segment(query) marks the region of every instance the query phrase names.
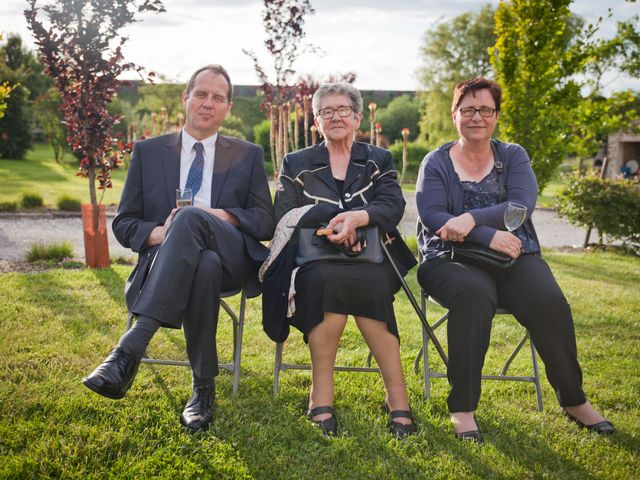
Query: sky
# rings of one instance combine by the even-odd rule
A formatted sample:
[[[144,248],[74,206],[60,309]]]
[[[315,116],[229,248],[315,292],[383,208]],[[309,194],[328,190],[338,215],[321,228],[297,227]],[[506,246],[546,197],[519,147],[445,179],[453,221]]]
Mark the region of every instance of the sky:
[[[467,11],[478,11],[486,2],[474,0],[311,0],[316,13],[306,19],[306,40],[324,51],[322,57],[312,53],[304,53],[294,66],[299,74],[311,74],[322,80],[328,76],[353,71],[358,75],[354,86],[366,90],[416,90],[421,86],[415,72],[420,65],[419,50],[425,40],[424,31]],[[125,58],[161,75],[170,82],[186,82],[194,69],[210,63],[220,63],[228,70],[234,85],[254,85],[258,83],[251,60],[243,53],[243,49],[254,51],[265,66],[273,65],[263,45],[265,35],[261,22],[262,0],[162,0],[167,11],[161,14],[145,13],[139,17],[142,21],[127,28],[128,41],[124,49]],[[615,33],[615,22],[640,12],[640,2],[630,3],[624,0],[576,0],[572,5],[572,11],[592,23],[612,9],[613,17],[604,21],[600,30],[602,37],[609,38]],[[0,7],[0,32],[20,34],[29,48],[35,48],[22,13],[27,6],[26,0],[2,0]],[[606,79],[606,92],[628,88],[640,89],[640,80],[610,75]],[[38,5],[49,1],[39,0]]]

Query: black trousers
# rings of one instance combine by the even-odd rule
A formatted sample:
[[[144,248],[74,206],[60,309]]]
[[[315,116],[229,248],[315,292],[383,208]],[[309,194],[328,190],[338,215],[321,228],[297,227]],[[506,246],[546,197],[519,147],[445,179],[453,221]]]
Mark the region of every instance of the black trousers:
[[[257,266],[245,251],[243,235],[236,227],[195,207],[185,207],[177,213],[157,254],[132,311],[135,315],[143,315],[153,318],[166,327],[175,328],[183,327],[186,341],[186,349],[193,373],[200,378],[210,378],[218,375],[218,365],[216,343],[216,334],[219,310],[220,292],[241,286]]]
[[[492,321],[498,305],[509,310],[522,325],[527,328],[545,366],[547,376],[562,407],[579,405],[586,401],[582,388],[582,373],[577,360],[577,352],[573,320],[570,308],[547,263],[538,255],[523,255],[506,274],[490,274],[479,268],[451,261],[447,258],[439,258],[421,264],[418,273],[418,280],[423,289],[449,310],[448,327],[449,363],[447,374],[451,389],[447,402],[450,412],[475,411],[480,398],[482,369],[489,344]]]

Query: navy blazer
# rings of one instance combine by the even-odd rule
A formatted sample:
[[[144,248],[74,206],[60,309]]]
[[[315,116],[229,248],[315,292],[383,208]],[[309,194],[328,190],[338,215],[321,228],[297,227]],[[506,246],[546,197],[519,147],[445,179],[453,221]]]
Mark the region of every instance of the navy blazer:
[[[128,280],[126,289],[127,305],[131,307],[148,272],[150,260],[159,246],[150,247],[144,244],[154,227],[164,224],[172,209],[176,207],[176,190],[179,186],[180,172],[181,133],[173,133],[137,142],[134,147],[130,165],[118,209],[112,225],[115,236],[122,245],[139,253],[138,264]],[[236,138],[218,135],[216,143],[211,195],[211,207],[223,209],[237,217],[240,222],[238,228],[243,233],[247,255],[258,263],[266,259],[269,250],[259,241],[271,239],[275,228],[271,196],[265,171],[263,151],[261,147]]]

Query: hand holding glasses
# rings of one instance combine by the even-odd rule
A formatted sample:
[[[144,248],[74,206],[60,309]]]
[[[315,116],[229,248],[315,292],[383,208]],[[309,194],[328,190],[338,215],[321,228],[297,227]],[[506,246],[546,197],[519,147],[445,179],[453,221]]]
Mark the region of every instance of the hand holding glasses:
[[[504,222],[505,226],[509,232],[512,232],[522,225],[526,217],[527,207],[518,203],[514,202],[508,202],[506,208],[504,212]]]

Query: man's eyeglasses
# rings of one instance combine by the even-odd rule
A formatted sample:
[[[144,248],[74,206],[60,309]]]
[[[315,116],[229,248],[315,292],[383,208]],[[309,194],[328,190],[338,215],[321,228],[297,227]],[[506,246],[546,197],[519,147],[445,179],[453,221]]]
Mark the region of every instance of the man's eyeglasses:
[[[353,110],[352,106],[341,106],[336,109],[330,107],[321,109],[318,111],[318,115],[323,119],[329,119],[333,118],[335,112],[337,112],[340,117],[347,117],[352,114]]]
[[[473,117],[477,111],[481,117],[487,118],[492,116],[498,109],[483,106],[478,109],[472,107],[462,108],[458,109],[462,117],[468,118]]]

